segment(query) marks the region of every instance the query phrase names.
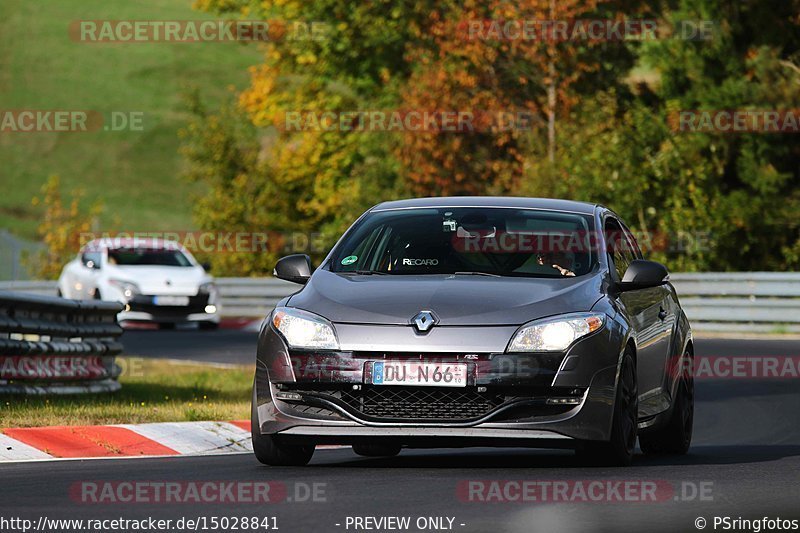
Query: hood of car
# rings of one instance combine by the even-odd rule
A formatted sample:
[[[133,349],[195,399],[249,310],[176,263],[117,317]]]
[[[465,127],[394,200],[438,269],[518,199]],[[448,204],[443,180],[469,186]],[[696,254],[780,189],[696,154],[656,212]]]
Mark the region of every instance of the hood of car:
[[[349,275],[318,269],[301,292],[292,296],[287,305],[319,314],[335,323],[406,325],[422,310],[432,311],[441,326],[466,326],[519,325],[538,318],[571,312],[589,311],[601,296],[601,277],[597,275],[554,279],[511,277],[490,277],[470,275]]]
[[[135,266],[109,265],[107,275],[109,279],[119,279],[135,283],[142,294],[165,295],[173,294],[188,295],[196,295],[199,285],[212,280],[201,267],[143,266]]]

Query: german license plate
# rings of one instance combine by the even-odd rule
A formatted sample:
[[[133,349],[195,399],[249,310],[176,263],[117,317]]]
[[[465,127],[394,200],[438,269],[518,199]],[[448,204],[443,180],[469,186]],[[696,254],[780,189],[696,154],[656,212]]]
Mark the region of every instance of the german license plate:
[[[154,305],[163,306],[187,306],[189,303],[189,296],[159,295],[161,296],[154,296],[153,301]]]
[[[467,387],[467,365],[463,363],[431,363],[417,362],[377,361],[372,363],[372,385],[404,385],[450,387]]]

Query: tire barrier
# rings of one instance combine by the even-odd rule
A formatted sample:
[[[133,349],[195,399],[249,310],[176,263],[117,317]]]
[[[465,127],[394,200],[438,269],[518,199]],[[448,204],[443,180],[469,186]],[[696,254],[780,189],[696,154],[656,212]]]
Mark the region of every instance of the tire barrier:
[[[97,301],[80,301],[20,292],[0,291],[0,394],[68,394],[118,391],[120,367],[116,364],[115,357],[123,348],[119,338],[123,331],[116,318],[122,307],[120,303]]]

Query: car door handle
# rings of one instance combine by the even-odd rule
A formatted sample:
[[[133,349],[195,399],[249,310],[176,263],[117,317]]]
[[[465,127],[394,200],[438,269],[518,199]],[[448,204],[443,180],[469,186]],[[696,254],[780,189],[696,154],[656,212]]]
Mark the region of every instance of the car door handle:
[[[668,313],[662,306],[659,311],[658,316],[661,321],[664,321],[666,318],[668,314]]]

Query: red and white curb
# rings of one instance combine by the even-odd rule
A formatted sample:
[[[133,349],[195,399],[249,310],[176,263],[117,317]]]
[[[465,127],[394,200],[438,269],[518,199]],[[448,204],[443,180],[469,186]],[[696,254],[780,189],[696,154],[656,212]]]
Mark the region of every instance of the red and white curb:
[[[23,428],[0,429],[0,462],[8,462],[70,458],[148,457],[190,455],[213,455],[252,452],[249,420],[223,422],[185,422],[111,425],[105,426],[70,426]]]

